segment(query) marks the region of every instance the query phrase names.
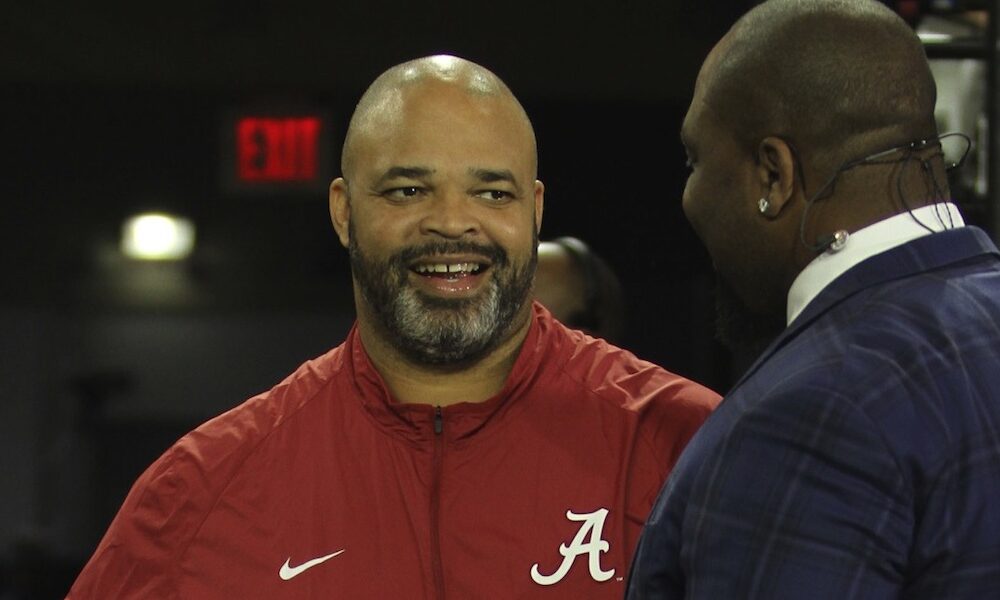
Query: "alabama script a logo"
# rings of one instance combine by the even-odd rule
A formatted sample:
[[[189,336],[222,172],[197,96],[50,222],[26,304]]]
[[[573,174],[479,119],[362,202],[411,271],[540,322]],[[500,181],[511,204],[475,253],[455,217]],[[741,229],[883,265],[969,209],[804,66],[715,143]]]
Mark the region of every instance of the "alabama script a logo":
[[[590,575],[595,581],[601,582],[606,581],[615,575],[615,569],[606,571],[601,568],[600,559],[601,553],[609,551],[610,543],[602,538],[603,527],[609,511],[605,507],[590,513],[577,513],[567,510],[566,517],[571,521],[582,523],[576,535],[568,545],[564,543],[560,545],[559,552],[563,557],[562,562],[554,572],[548,575],[543,575],[539,568],[539,562],[532,565],[530,573],[533,581],[540,585],[552,585],[562,580],[570,570],[578,556],[588,555],[588,564]]]

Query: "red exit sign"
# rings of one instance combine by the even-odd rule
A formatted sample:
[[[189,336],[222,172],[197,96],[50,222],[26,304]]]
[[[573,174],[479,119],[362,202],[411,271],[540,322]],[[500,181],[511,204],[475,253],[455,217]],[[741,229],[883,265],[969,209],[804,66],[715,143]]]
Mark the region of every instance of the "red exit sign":
[[[244,183],[277,183],[314,182],[320,174],[319,163],[321,159],[321,137],[323,133],[323,120],[317,116],[296,116],[268,117],[244,116],[235,121],[235,132],[237,179]]]

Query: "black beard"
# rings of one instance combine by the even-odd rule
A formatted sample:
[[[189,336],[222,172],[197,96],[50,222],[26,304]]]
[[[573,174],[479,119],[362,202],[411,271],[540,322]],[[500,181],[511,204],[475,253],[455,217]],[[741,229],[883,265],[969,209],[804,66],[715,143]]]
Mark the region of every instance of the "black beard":
[[[735,354],[741,355],[750,362],[757,357],[786,327],[783,305],[776,311],[765,313],[755,313],[742,301],[734,288],[716,273],[715,297],[716,311],[716,336],[719,341]]]
[[[350,231],[349,253],[353,274],[378,327],[393,346],[414,363],[442,367],[461,367],[480,359],[498,346],[515,324],[514,318],[529,298],[537,257],[537,250],[533,251],[530,261],[520,267],[511,264],[507,252],[499,246],[464,242],[439,242],[407,247],[382,262],[368,258],[356,244],[354,232]],[[485,290],[478,297],[454,299],[430,296],[409,285],[409,265],[419,257],[462,253],[478,254],[489,258],[493,274]]]

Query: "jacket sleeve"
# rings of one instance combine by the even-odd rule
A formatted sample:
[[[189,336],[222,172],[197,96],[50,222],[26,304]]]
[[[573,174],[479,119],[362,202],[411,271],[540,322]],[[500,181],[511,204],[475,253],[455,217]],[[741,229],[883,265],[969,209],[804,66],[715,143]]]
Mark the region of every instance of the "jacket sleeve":
[[[886,599],[899,597],[911,541],[913,509],[898,462],[885,443],[880,429],[849,399],[835,389],[800,388],[780,392],[741,417],[700,467],[680,527],[685,549],[680,558],[687,598],[810,598],[818,600],[841,600],[845,598]]]
[[[145,471],[134,485],[96,550],[76,580],[66,598],[74,600],[151,598],[166,599],[176,598],[176,581],[178,560],[206,514],[210,500],[204,480],[204,473],[182,440]]]
[[[669,475],[685,447],[718,404],[721,398],[716,392],[695,382],[671,375],[673,379],[657,390],[655,394],[644,397],[637,406],[640,421],[635,451],[628,465],[628,520],[630,525],[627,533],[626,542],[630,549],[634,549],[650,510]]]

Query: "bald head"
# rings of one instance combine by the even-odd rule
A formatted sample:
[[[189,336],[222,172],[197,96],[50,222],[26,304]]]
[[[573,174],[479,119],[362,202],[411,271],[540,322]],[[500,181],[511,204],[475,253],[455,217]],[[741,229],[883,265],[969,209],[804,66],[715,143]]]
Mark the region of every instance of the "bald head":
[[[873,0],[769,0],[755,7],[736,23],[710,55],[698,79],[701,95],[748,147],[770,134],[785,137],[818,161],[835,163],[856,155],[935,134],[934,107],[936,90],[923,48],[912,28],[888,7]]]
[[[382,127],[397,120],[414,96],[434,98],[434,94],[425,94],[430,90],[438,90],[444,93],[461,92],[470,98],[502,104],[512,115],[513,119],[530,139],[533,163],[537,166],[537,151],[533,129],[525,110],[504,82],[492,72],[478,64],[451,55],[435,55],[416,59],[395,66],[382,73],[369,87],[359,101],[352,116],[345,139],[341,160],[342,174],[350,180],[360,143]]]

